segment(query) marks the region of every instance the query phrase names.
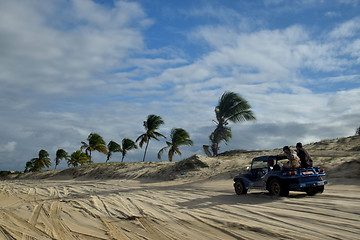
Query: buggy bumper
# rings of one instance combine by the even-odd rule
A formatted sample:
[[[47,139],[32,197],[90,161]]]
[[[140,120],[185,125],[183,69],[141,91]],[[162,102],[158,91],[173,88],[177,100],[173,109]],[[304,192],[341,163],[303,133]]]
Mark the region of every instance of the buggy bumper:
[[[324,181],[315,181],[302,183],[296,184],[291,184],[289,185],[290,189],[300,189],[298,188],[302,189],[312,187],[322,186],[328,183],[327,180],[322,180]]]

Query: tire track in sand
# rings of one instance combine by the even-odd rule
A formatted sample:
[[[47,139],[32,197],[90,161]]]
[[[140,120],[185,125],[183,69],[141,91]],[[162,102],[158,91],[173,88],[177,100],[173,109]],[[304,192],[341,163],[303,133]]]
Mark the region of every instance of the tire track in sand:
[[[49,222],[52,224],[48,225],[52,228],[52,232],[53,236],[57,239],[72,239],[79,240],[78,236],[75,234],[73,234],[66,224],[62,221],[61,216],[61,205],[59,201],[53,201],[50,206],[49,218]]]

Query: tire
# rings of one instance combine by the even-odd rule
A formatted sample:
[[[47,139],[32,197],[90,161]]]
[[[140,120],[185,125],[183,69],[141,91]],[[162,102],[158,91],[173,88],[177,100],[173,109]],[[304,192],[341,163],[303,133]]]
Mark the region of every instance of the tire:
[[[324,190],[324,186],[320,186],[316,187],[311,187],[306,191],[307,195],[312,196],[317,195],[315,194],[322,193]]]
[[[273,179],[270,181],[269,188],[270,195],[277,196],[287,196],[289,195],[289,191],[287,187],[283,184],[281,183],[279,179]]]
[[[237,180],[234,184],[234,188],[237,195],[240,195],[247,194],[248,189],[246,189],[242,180]]]

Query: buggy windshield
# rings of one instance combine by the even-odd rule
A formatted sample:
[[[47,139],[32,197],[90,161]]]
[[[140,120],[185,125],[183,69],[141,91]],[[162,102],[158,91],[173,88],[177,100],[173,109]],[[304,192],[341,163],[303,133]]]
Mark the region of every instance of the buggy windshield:
[[[262,168],[260,169],[267,168],[267,160],[261,160],[257,161],[253,161],[252,168],[253,169],[255,169]]]

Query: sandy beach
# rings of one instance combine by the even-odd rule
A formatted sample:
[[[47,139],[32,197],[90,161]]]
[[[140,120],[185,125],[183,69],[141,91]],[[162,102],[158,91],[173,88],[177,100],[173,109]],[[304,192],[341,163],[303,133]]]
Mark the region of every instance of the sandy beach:
[[[110,177],[103,173],[91,178],[86,174],[76,177],[74,172],[57,172],[43,179],[19,178],[0,181],[0,239],[360,239],[360,164],[358,151],[345,154],[346,149],[339,149],[343,154],[331,159],[332,168],[329,167],[328,181],[324,193],[312,196],[299,192],[290,192],[289,197],[272,197],[265,191],[250,191],[247,195],[237,196],[234,191],[232,178],[239,170],[247,165],[253,156],[264,154],[263,152],[224,155],[216,158],[209,158],[202,156],[193,157],[206,163],[208,167],[200,168],[196,167],[186,172],[174,163],[130,163],[122,165],[117,171],[111,163],[107,169],[114,171]],[[321,152],[314,148],[325,146],[316,144],[308,147],[313,155],[320,154],[315,159],[320,162],[330,154],[328,147]],[[170,177],[168,180],[153,178],[157,175]],[[325,145],[334,149],[330,143]],[[126,171],[128,177],[123,177]]]

